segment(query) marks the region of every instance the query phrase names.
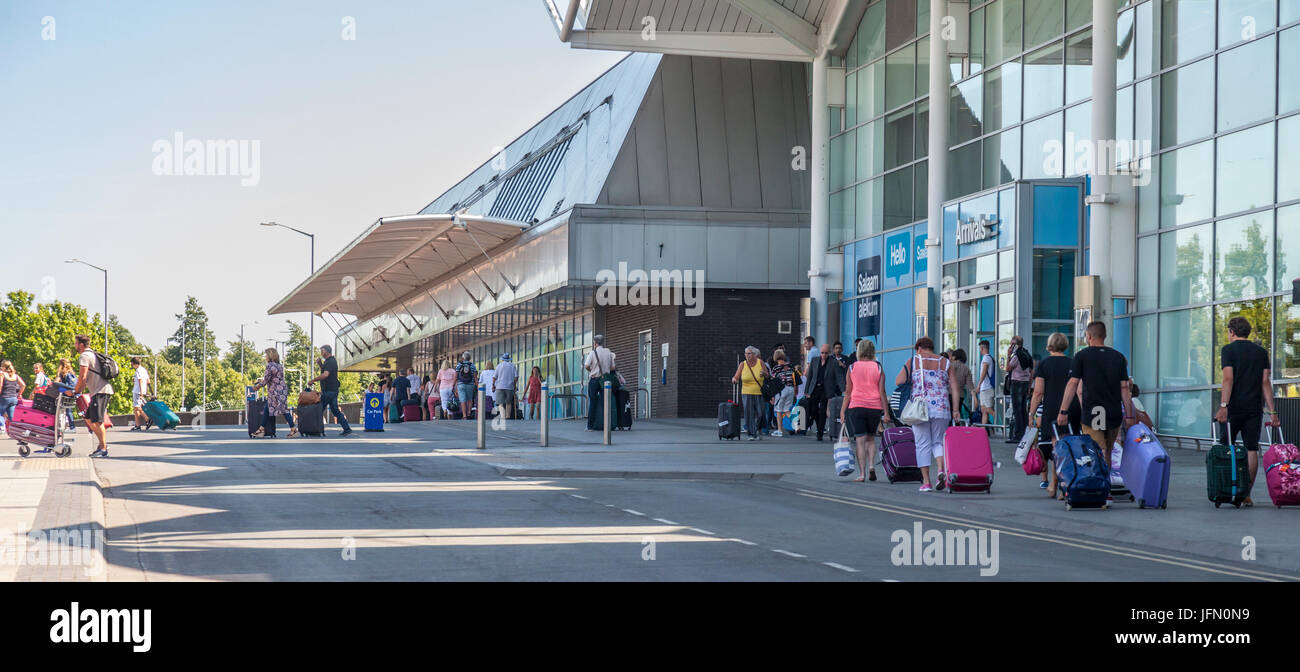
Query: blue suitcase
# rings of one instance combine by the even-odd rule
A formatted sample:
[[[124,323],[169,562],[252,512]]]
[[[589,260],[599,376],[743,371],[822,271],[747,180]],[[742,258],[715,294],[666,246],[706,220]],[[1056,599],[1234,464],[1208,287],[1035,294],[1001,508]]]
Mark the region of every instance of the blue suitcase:
[[[153,400],[146,403],[142,409],[151,422],[162,430],[175,429],[179,424],[179,418],[163,401]]]
[[[1095,441],[1085,435],[1071,435],[1057,438],[1053,453],[1058,473],[1058,485],[1064,489],[1067,510],[1078,508],[1109,508],[1110,486],[1109,467]]]
[[[1122,461],[1117,469],[1130,493],[1130,499],[1137,502],[1140,508],[1166,508],[1171,470],[1170,457],[1151,430],[1145,424],[1139,423],[1129,429],[1124,440]]]

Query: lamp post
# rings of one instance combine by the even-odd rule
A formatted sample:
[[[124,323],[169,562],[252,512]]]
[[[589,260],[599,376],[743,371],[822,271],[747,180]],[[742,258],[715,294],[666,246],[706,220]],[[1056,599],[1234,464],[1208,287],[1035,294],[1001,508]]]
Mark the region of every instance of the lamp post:
[[[314,274],[314,234],[310,233],[272,221],[270,222],[261,222],[259,225],[269,227],[278,227],[287,229],[308,237],[310,240],[310,263],[309,276]],[[309,313],[309,334],[312,350],[316,347],[314,339],[314,313]]]
[[[84,265],[100,271],[104,274],[104,309],[103,313],[104,331],[104,354],[108,355],[108,336],[109,332],[108,319],[108,273],[107,269],[100,267],[78,259],[65,260],[65,263],[76,263]]]
[[[241,365],[241,380],[245,385],[247,382],[245,371],[245,356],[246,342],[244,339],[244,327],[252,325],[260,324],[256,320],[251,323],[244,323],[240,325],[240,343]]]

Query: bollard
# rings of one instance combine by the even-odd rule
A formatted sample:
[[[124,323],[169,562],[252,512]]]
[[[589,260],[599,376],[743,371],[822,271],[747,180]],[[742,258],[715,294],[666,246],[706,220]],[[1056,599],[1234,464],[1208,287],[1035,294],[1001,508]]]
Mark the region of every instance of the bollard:
[[[547,382],[541,383],[541,393],[540,402],[541,406],[540,425],[540,447],[547,447],[549,442],[549,391]]]
[[[485,449],[485,439],[486,435],[485,430],[486,424],[485,392],[486,386],[480,383],[477,390],[477,399],[476,422],[477,436],[476,449]]]
[[[612,407],[611,381],[606,380],[603,384],[602,396],[603,418],[603,445],[611,445],[612,433],[612,424],[610,415]]]

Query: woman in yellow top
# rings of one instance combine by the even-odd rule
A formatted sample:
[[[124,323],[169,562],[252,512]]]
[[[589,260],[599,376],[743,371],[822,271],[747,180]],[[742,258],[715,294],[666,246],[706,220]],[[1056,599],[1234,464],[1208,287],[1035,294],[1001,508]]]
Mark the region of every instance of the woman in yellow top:
[[[745,425],[751,442],[759,439],[758,428],[759,418],[764,414],[762,390],[763,381],[772,375],[765,361],[761,361],[759,349],[751,345],[745,348],[745,360],[739,364],[731,382],[741,384],[741,397],[744,411]]]

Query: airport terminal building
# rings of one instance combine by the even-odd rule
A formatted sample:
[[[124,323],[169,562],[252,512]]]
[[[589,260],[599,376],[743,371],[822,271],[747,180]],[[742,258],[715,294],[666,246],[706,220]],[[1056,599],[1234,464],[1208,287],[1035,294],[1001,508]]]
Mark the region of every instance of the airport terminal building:
[[[1287,0],[699,0],[548,0],[559,38],[574,47],[635,52],[489,162],[429,205],[387,243],[383,219],[274,309],[343,314],[338,345],[347,368],[372,370],[410,362],[420,371],[465,348],[482,361],[508,351],[546,365],[554,387],[580,384],[576,358],[593,333],[608,333],[625,376],[647,391],[637,410],[656,417],[708,415],[725,394],[740,348],[796,342],[805,331],[826,340],[872,339],[887,369],[900,367],[917,335],[971,351],[985,337],[1002,353],[1015,333],[1040,357],[1049,333],[1065,332],[1077,348],[1080,322],[1105,319],[1163,435],[1206,436],[1220,378],[1217,361],[1230,315],[1245,314],[1273,358],[1278,392],[1295,394],[1300,378],[1300,308],[1291,303],[1292,281],[1300,275],[1300,3]],[[704,269],[703,315],[688,318],[685,306],[597,305],[597,274],[622,262],[635,269]],[[358,278],[355,301],[335,300],[343,272]]]

